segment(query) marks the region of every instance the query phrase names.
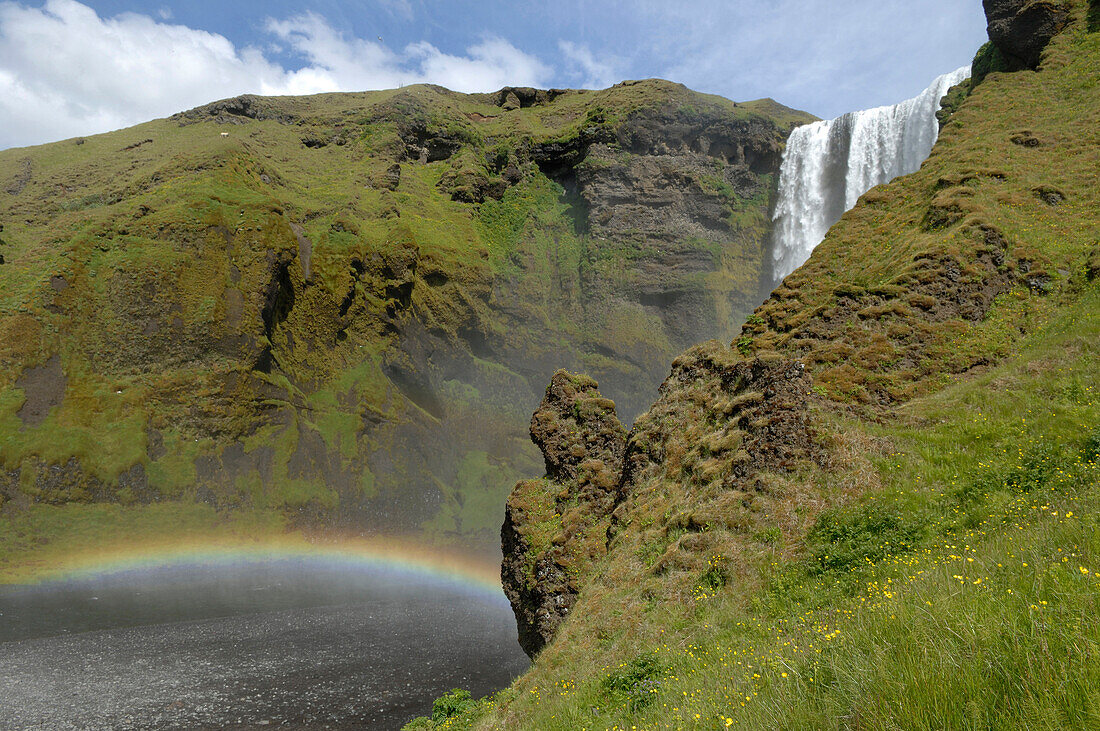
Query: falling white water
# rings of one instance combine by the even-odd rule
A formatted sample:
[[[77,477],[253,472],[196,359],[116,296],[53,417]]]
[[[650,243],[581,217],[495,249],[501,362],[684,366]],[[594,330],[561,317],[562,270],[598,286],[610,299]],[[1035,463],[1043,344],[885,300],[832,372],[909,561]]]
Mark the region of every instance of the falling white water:
[[[802,126],[794,130],[788,141],[781,168],[773,232],[773,271],[778,281],[805,262],[833,224],[848,210],[854,206],[861,195],[873,187],[917,170],[928,156],[938,136],[938,122],[935,115],[946,92],[971,74],[969,65],[939,77],[921,95],[896,105],[848,113],[836,119]]]

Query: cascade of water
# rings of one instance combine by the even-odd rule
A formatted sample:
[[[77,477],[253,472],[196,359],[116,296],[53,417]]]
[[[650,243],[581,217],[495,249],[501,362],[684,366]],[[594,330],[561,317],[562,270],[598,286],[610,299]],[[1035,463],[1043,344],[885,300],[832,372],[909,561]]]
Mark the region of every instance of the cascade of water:
[[[938,135],[938,122],[935,115],[946,92],[971,74],[968,66],[938,77],[921,95],[896,105],[848,113],[836,119],[802,126],[794,130],[788,141],[781,168],[773,232],[773,273],[779,281],[807,260],[832,225],[869,189],[899,176],[915,172],[928,156]]]

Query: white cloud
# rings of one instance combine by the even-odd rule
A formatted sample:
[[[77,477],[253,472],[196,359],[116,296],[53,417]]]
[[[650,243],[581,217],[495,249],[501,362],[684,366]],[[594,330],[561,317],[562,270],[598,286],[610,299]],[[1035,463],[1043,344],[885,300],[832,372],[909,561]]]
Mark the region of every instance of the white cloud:
[[[500,38],[490,37],[468,48],[465,55],[449,55],[426,43],[412,44],[398,53],[377,42],[343,36],[318,15],[309,14],[267,22],[266,31],[307,62],[301,69],[288,70],[254,47],[238,48],[221,35],[162,22],[145,15],[131,13],[101,19],[94,10],[74,0],[48,0],[41,9],[8,2],[0,3],[0,140],[0,148],[37,143],[115,129],[240,93],[301,94],[342,90],[379,89],[420,82],[437,83],[459,91],[490,91],[509,84],[540,85],[551,79],[551,71],[539,61]]]
[[[560,40],[558,44],[559,49],[566,59],[569,76],[582,88],[597,89],[606,88],[621,80],[618,70],[620,63],[617,59],[609,59],[597,60],[587,45],[577,44],[570,41]]]
[[[524,53],[500,38],[491,37],[467,49],[468,57],[458,57],[442,53],[427,43],[413,44],[407,49],[412,57],[419,58],[423,78],[458,91],[495,90],[507,85],[522,86],[543,86],[548,84],[552,76],[552,71],[535,58]]]
[[[267,30],[308,61],[308,67],[286,74],[286,93],[307,93],[317,91],[390,88],[412,83],[430,82],[458,91],[466,92],[495,90],[507,85],[539,85],[547,82],[553,72],[535,58],[519,50],[503,39],[492,37],[468,48],[466,56],[449,55],[426,42],[411,44],[398,55],[379,42],[345,37],[334,29],[322,18],[314,14],[306,14],[281,21],[269,20]],[[263,93],[279,93],[273,89]]]
[[[309,13],[284,20],[268,20],[266,30],[297,54],[305,59],[308,65],[296,71],[287,72],[277,82],[283,93],[297,94],[371,88],[388,88],[408,83],[413,74],[403,74],[400,65],[401,60],[381,43],[359,39],[347,39],[318,15]],[[277,88],[264,88],[262,93],[269,94],[281,93]]]

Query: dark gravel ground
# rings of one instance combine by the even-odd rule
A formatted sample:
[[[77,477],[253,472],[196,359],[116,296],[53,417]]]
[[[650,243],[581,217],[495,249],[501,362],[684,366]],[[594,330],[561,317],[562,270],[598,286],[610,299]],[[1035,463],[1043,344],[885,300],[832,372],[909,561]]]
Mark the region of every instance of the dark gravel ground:
[[[398,728],[413,716],[430,714],[431,700],[454,687],[468,688],[476,696],[502,688],[529,665],[516,641],[515,620],[503,600],[433,585],[419,585],[403,577],[359,578],[350,582],[336,573],[251,572],[236,570],[230,580],[216,572],[169,577],[131,577],[97,585],[88,583],[45,589],[0,592],[0,729],[111,729]]]

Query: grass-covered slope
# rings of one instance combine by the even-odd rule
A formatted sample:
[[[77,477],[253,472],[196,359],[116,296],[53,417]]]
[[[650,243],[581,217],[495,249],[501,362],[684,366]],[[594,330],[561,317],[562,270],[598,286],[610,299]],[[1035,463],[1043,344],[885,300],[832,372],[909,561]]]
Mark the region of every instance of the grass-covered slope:
[[[1100,199],[1100,34],[1088,31],[1085,2],[1071,3],[1073,23],[1046,50],[1039,72],[991,73],[959,104],[922,171],[870,192],[832,231],[807,263],[752,315],[732,347],[710,342],[678,357],[656,403],[631,430],[613,508],[600,517],[609,539],[591,562],[568,563],[578,592],[568,614],[528,674],[493,700],[471,705],[436,726],[502,728],[1093,728],[1100,724],[1100,466]],[[523,510],[543,519],[516,527],[541,560],[572,554],[573,530],[563,519],[575,499],[572,483],[550,485]]]
[[[1100,422],[1100,289],[1094,285],[1032,333],[1005,365],[909,405],[887,426],[841,420],[833,424],[838,463],[830,471],[795,474],[754,497],[758,510],[742,510],[736,528],[715,524],[694,532],[673,526],[613,551],[535,667],[509,689],[442,728],[468,727],[561,729],[660,728],[1095,728],[1100,721]],[[675,502],[669,513],[682,515],[691,502]],[[661,525],[661,514],[639,517]]]
[[[506,486],[538,464],[523,434],[542,383],[559,364],[585,368],[603,377],[627,410],[637,411],[671,355],[702,332],[721,335],[759,300],[764,272],[767,210],[781,145],[792,125],[810,118],[766,100],[739,105],[665,81],[628,82],[601,92],[506,89],[496,94],[460,95],[434,86],[296,98],[239,97],[114,133],[0,153],[0,501],[5,521],[51,505],[114,502],[136,506],[168,500],[201,501],[223,508],[276,511],[296,521],[495,540]]]

